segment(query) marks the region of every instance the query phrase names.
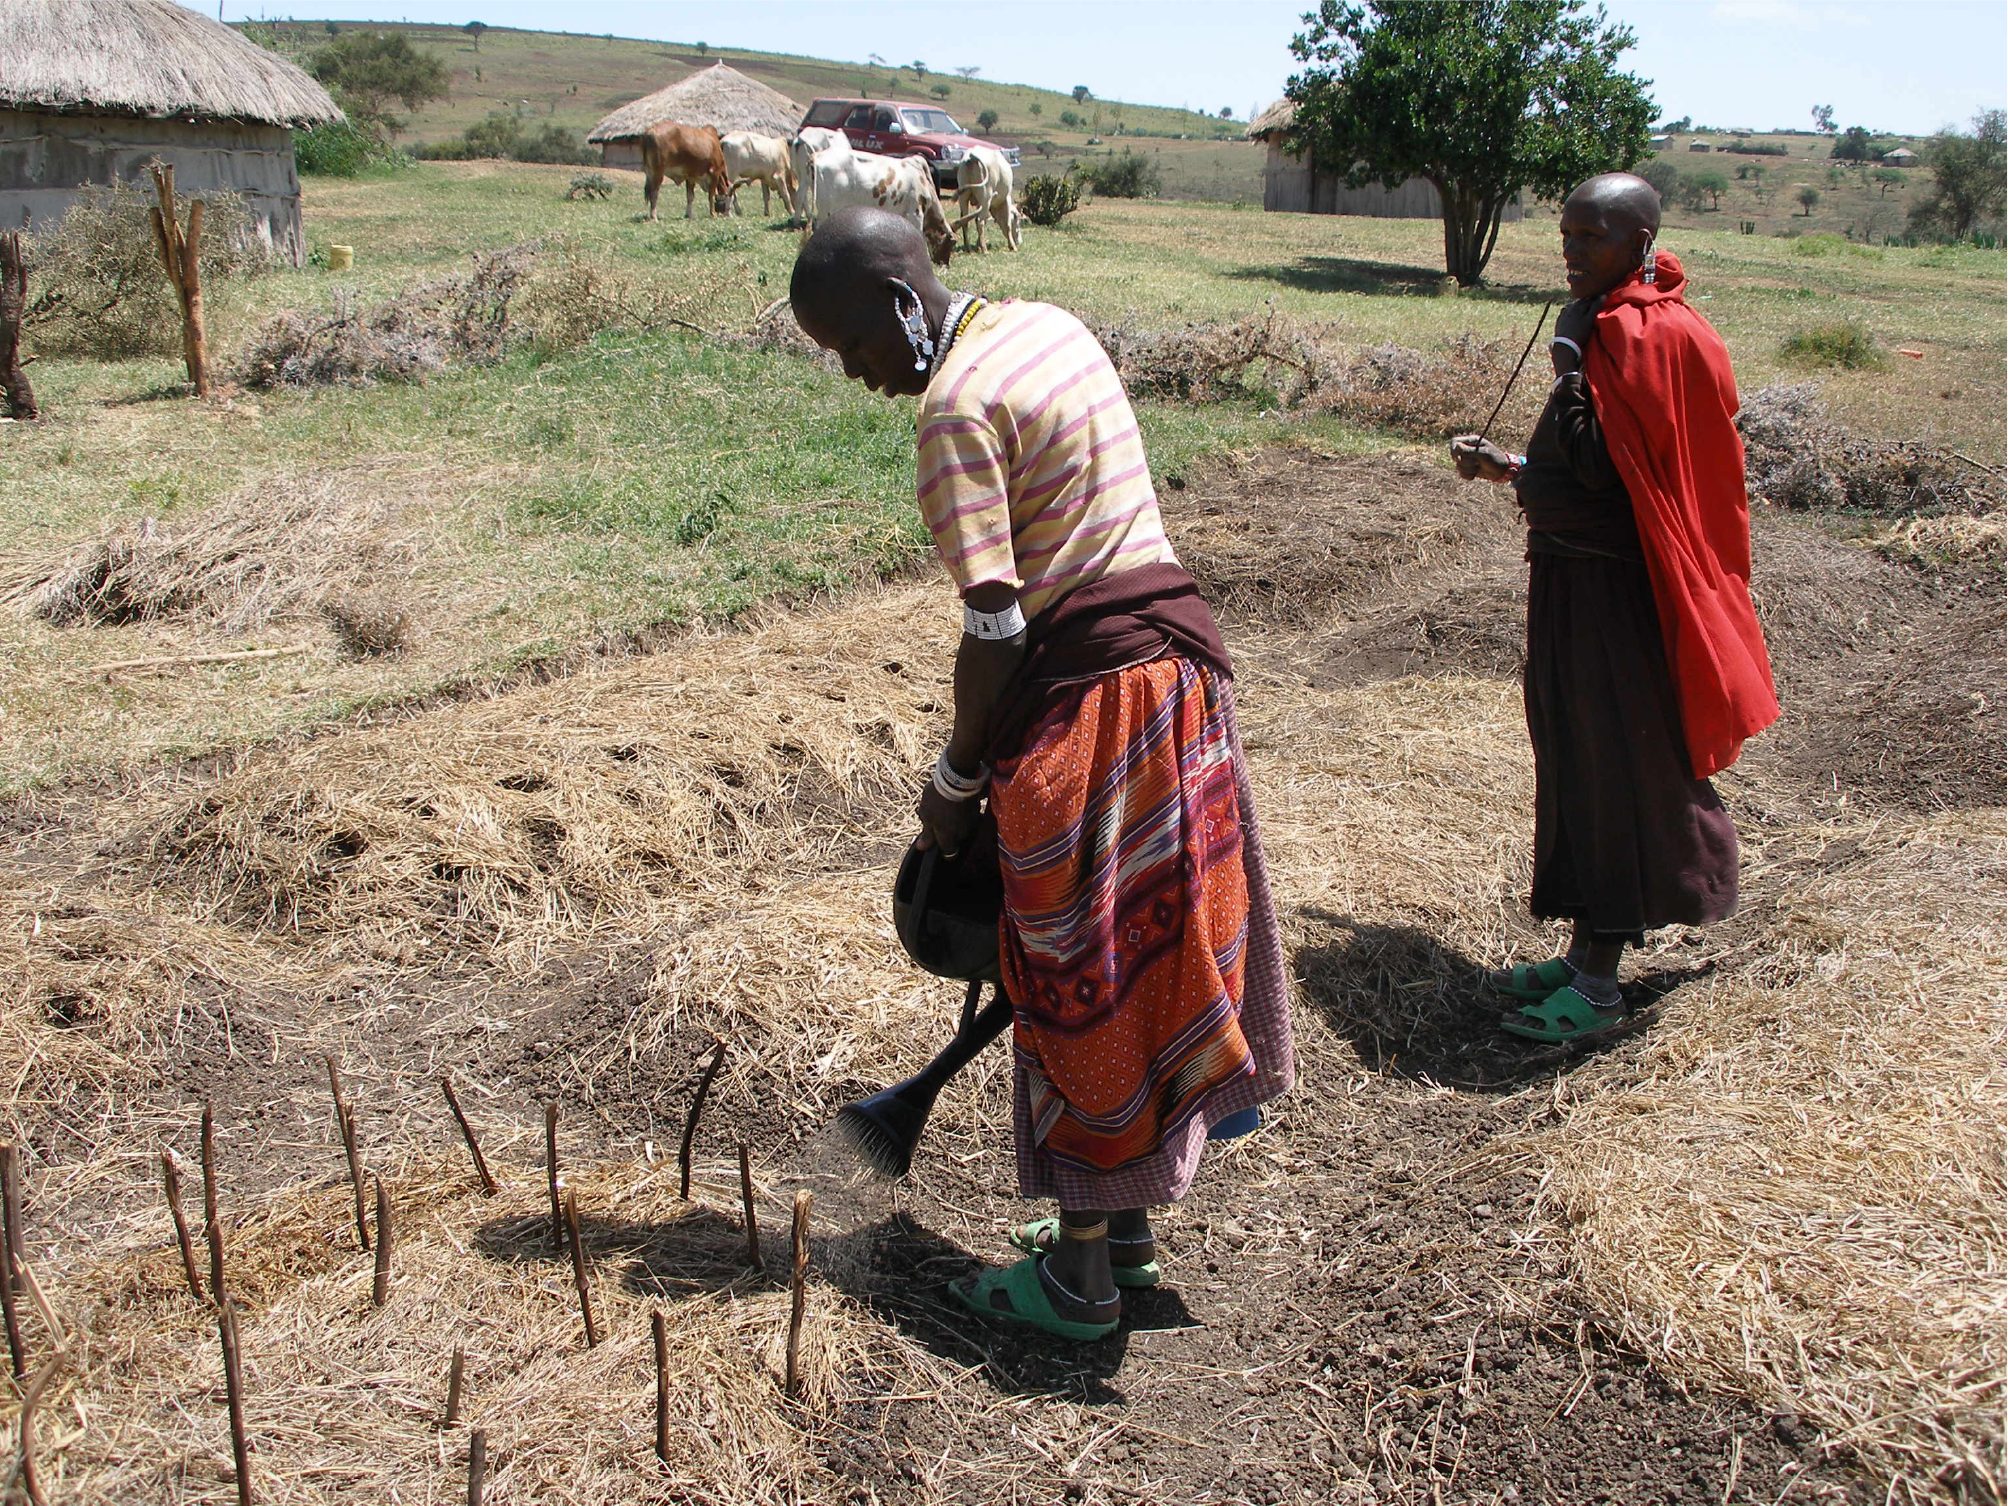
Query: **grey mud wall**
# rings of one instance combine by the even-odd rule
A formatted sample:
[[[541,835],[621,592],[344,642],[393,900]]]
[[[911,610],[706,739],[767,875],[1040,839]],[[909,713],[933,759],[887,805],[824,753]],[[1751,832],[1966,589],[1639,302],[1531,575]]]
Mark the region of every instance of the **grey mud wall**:
[[[270,253],[298,266],[305,256],[299,186],[290,131],[280,126],[229,121],[52,114],[0,109],[0,230],[43,228],[61,217],[84,186],[127,182],[150,188],[146,165],[156,158],[175,167],[177,195],[196,197],[224,188],[242,196],[257,236]]]

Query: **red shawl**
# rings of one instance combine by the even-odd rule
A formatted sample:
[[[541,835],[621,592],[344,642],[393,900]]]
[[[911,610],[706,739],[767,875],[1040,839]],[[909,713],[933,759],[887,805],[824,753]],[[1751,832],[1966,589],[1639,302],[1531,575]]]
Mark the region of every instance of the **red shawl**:
[[[1647,286],[1636,273],[1605,298],[1583,366],[1608,446],[1633,503],[1696,778],[1706,778],[1733,764],[1745,739],[1767,726],[1779,715],[1765,642],[1749,593],[1750,543],[1743,446],[1733,419],[1739,406],[1727,350],[1711,326],[1684,301],[1684,272],[1671,252],[1657,254],[1657,281]]]

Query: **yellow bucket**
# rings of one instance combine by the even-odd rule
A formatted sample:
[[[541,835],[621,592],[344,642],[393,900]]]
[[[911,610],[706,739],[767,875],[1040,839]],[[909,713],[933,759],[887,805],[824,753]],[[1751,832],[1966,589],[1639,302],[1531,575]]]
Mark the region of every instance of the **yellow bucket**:
[[[328,249],[328,267],[330,271],[348,270],[352,268],[354,259],[353,247],[345,245],[331,245]]]

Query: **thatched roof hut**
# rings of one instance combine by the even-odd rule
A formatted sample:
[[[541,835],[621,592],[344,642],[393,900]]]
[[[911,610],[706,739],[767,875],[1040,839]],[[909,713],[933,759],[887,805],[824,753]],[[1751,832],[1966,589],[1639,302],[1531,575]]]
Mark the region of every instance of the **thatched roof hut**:
[[[157,157],[176,168],[177,188],[194,196],[224,188],[242,195],[262,241],[297,264],[304,251],[291,129],[343,118],[326,92],[297,66],[173,0],[6,0],[0,7],[0,229],[31,227],[59,219],[86,185],[144,180],[146,164]]]
[[[1346,185],[1344,172],[1319,168],[1309,150],[1299,152],[1289,149],[1289,131],[1294,122],[1294,102],[1283,97],[1258,113],[1244,132],[1246,138],[1268,143],[1264,172],[1264,210],[1400,218],[1442,218],[1441,199],[1434,186],[1422,178],[1411,178],[1391,190],[1373,182],[1357,189]],[[1517,197],[1505,209],[1502,219],[1516,222],[1522,218],[1522,207]]]
[[[804,106],[721,62],[624,106],[605,117],[587,134],[587,142],[601,144],[606,166],[640,166],[638,138],[658,124],[670,122],[712,127],[721,133],[745,130],[778,137],[792,133],[802,121]]]

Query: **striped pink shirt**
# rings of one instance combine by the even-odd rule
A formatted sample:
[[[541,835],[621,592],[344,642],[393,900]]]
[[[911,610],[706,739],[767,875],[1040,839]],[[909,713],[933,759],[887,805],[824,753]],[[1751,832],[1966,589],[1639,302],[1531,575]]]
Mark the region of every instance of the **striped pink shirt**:
[[[995,581],[1017,586],[1027,619],[1075,588],[1136,567],[1175,560],[1164,531],[1136,419],[1115,368],[1092,333],[1071,314],[1045,303],[1010,301],[981,309],[945,358],[921,400],[918,421],[917,501],[946,568],[960,590]]]

